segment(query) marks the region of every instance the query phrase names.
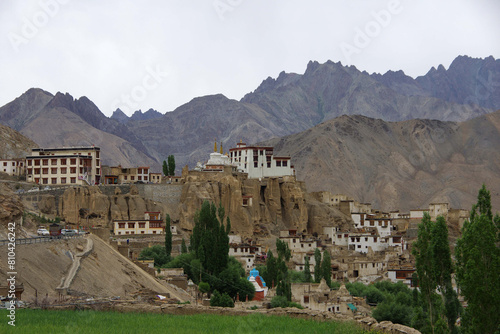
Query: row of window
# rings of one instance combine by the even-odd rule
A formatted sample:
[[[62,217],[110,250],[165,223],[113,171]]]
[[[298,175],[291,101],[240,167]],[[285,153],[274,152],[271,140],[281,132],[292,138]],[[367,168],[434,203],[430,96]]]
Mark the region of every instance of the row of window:
[[[61,179],[60,177],[60,182],[58,183],[58,178],[41,178],[41,183],[40,182],[40,178],[36,178],[34,179],[35,183],[39,184],[49,184],[49,180],[50,180],[50,184],[66,184],[69,178],[69,183],[73,184],[77,184],[76,183],[77,178],[75,177],[65,178],[67,177],[62,177]]]
[[[53,167],[51,168],[29,168],[27,169],[27,173],[28,175],[32,175],[34,171],[35,176],[36,175],[41,174],[67,174],[69,168],[65,167],[61,167],[59,173],[57,167]],[[76,174],[77,172],[77,167],[70,167],[69,169],[69,173],[72,174]],[[84,169],[85,168],[81,167],[79,169],[79,173],[82,174],[84,173]],[[100,174],[100,170],[98,167],[96,170],[96,174],[98,175]]]
[[[4,167],[7,167],[8,166],[8,162],[6,161],[4,161],[3,164]],[[16,162],[11,162],[11,166],[15,167],[16,166]],[[21,161],[19,164],[20,168],[21,166],[22,168],[23,164]]]
[[[137,176],[137,180],[140,181],[148,181],[148,176],[139,176],[141,175]],[[131,181],[135,181],[135,175],[130,175],[130,179]],[[124,175],[124,180],[128,181],[128,175]]]
[[[135,228],[136,224],[135,222],[130,222],[126,223],[125,222],[121,223],[118,223],[118,227],[119,229],[130,228]],[[150,222],[149,224],[149,228],[160,228],[162,227],[160,222]],[[146,228],[146,223],[144,222],[139,222],[138,225],[139,228]],[[126,226],[127,224],[127,228]]]
[[[77,159],[75,158],[64,158],[56,159],[58,158],[52,158],[54,159],[50,159],[50,165],[54,166],[58,165],[58,161],[59,159],[60,165],[67,165],[67,160],[69,160],[69,164],[72,165],[77,165]],[[49,164],[49,159],[28,159],[27,161],[27,165],[30,166],[34,165],[35,166],[41,166],[39,165],[48,166]],[[96,165],[99,166],[100,162],[99,158],[96,161]],[[80,165],[83,165],[83,160],[84,159],[80,160]]]

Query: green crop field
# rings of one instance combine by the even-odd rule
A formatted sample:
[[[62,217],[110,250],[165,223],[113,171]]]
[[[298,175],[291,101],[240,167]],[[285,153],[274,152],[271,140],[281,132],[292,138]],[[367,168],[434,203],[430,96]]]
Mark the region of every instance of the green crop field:
[[[234,333],[322,333],[345,333],[349,334],[368,333],[353,323],[329,322],[319,322],[308,320],[276,316],[267,316],[260,314],[254,314],[246,316],[225,316],[204,314],[190,315],[169,315],[140,313],[123,313],[92,311],[55,311],[20,309],[16,312],[15,327],[8,325],[8,319],[6,310],[0,310],[0,333],[68,333],[72,334],[83,333]]]

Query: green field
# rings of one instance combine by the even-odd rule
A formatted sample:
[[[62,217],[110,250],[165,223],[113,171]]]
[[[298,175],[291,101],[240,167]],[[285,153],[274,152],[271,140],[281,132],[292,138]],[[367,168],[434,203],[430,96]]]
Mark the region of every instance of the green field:
[[[352,323],[323,322],[285,317],[254,314],[247,316],[224,316],[204,314],[190,315],[174,315],[123,313],[91,311],[55,311],[20,309],[16,313],[16,326],[12,327],[7,324],[8,319],[6,310],[0,310],[1,321],[0,326],[0,333],[68,333],[72,334],[83,333],[288,333],[354,333],[367,333],[359,327]]]

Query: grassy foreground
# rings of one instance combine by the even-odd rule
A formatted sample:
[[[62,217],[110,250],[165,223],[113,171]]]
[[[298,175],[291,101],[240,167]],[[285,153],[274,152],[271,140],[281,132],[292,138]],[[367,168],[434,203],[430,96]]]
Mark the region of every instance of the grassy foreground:
[[[16,326],[12,327],[7,324],[8,319],[6,310],[0,310],[0,333],[69,333],[73,334],[82,333],[253,333],[345,333],[349,334],[368,333],[353,323],[321,322],[310,320],[276,316],[267,316],[259,314],[254,314],[247,316],[225,316],[205,314],[189,315],[169,315],[140,313],[142,314],[90,311],[55,311],[20,309],[16,311]]]

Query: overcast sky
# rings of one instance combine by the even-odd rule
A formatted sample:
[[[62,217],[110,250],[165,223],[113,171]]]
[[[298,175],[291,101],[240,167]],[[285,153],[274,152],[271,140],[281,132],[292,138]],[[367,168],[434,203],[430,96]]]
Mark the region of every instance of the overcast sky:
[[[31,87],[39,87],[54,94],[58,91],[70,93],[74,97],[87,96],[109,117],[118,106],[129,115],[136,110],[153,108],[163,113],[170,111],[198,96],[221,93],[230,98],[239,100],[269,76],[276,78],[281,71],[303,73],[309,60],[324,62],[329,60],[355,66],[360,70],[383,73],[389,70],[401,70],[413,77],[424,75],[431,67],[443,64],[447,69],[455,56],[464,55],[483,58],[491,55],[500,59],[500,0],[395,0],[391,1],[367,0],[304,1],[288,0],[200,0],[154,1],[40,0],[34,1],[0,0],[0,106],[13,100]]]

